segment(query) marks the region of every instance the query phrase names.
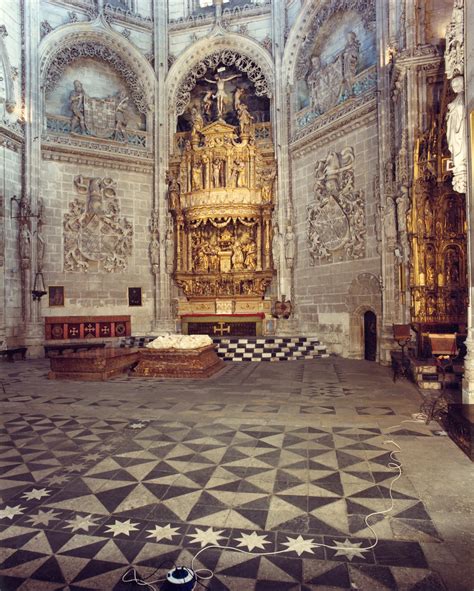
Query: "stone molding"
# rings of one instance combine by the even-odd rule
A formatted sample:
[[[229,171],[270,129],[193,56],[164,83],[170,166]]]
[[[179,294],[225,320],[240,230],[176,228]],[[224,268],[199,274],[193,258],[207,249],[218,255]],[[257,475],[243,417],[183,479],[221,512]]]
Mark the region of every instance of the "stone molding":
[[[272,97],[274,89],[274,72],[271,54],[256,41],[246,36],[226,32],[217,26],[210,35],[202,38],[183,52],[176,60],[170,68],[167,80],[169,111],[177,116],[183,113],[189,101],[191,91],[198,79],[205,75],[207,68],[222,58],[242,71],[246,72],[256,88],[256,95]]]
[[[235,20],[254,18],[257,16],[266,15],[271,12],[271,2],[267,0],[265,5],[256,6],[249,3],[242,6],[237,6],[233,8],[224,8],[222,11],[222,19],[230,23]],[[185,30],[196,27],[210,25],[215,21],[215,17],[214,13],[200,13],[196,14],[191,14],[186,17],[180,17],[176,19],[170,19],[169,25],[169,32]]]
[[[119,33],[113,30],[101,14],[92,22],[70,23],[59,27],[42,40],[40,47],[40,67],[42,88],[47,92],[53,89],[61,77],[66,67],[80,57],[94,57],[102,60],[110,64],[126,82],[133,100],[139,112],[147,113],[153,109],[155,85],[156,81],[154,72],[151,66],[144,56],[128,41]]]
[[[327,114],[320,117],[310,126],[303,129],[293,136],[289,147],[292,158],[300,157],[311,152],[314,148],[314,142],[318,140],[319,146],[324,145],[348,134],[362,127],[370,124],[376,122],[377,114],[377,108],[376,99],[374,93],[370,93],[369,95],[358,100],[354,101],[349,101],[333,112]]]

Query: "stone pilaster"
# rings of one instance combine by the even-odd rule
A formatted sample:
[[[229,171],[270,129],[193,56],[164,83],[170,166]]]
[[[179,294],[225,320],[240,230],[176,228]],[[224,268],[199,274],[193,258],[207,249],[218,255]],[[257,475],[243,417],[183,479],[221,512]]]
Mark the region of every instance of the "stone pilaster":
[[[23,160],[22,193],[30,202],[31,210],[33,215],[31,219],[31,264],[23,286],[25,307],[24,311],[25,327],[27,337],[24,342],[29,346],[29,354],[35,354],[34,348],[39,348],[43,338],[41,311],[41,305],[40,301],[33,302],[31,294],[37,269],[37,251],[36,238],[38,201],[40,196],[41,146],[41,136],[42,120],[39,72],[39,59],[38,48],[40,41],[40,0],[22,0],[23,26],[24,59],[23,68],[24,116],[25,120],[24,131],[25,135]]]
[[[158,212],[158,218],[160,242],[160,256],[159,273],[154,276],[155,285],[154,296],[154,316],[151,329],[155,332],[175,330],[175,324],[171,314],[171,276],[166,267],[166,240],[168,217],[166,193],[167,189],[166,172],[168,165],[168,130],[167,99],[165,81],[168,69],[168,33],[167,29],[168,17],[168,0],[154,0],[153,4],[154,26],[154,61],[157,80],[155,89],[154,144],[155,152],[153,209]]]

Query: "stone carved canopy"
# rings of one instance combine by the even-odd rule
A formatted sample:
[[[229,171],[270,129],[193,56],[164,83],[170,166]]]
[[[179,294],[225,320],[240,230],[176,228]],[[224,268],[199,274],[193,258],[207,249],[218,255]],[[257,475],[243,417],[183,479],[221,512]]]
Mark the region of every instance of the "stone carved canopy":
[[[365,251],[365,240],[366,230],[363,191],[354,191],[354,174],[353,165],[355,158],[353,148],[349,147],[339,153],[329,152],[325,160],[321,160],[316,163],[315,176],[314,202],[307,207],[308,239],[308,244],[312,265],[317,261],[328,261],[354,259],[363,258]]]

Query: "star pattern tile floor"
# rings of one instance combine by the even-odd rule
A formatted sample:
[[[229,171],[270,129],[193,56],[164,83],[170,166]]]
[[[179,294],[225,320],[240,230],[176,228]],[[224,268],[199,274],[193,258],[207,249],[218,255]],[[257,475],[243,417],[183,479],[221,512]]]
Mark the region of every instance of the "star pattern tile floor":
[[[438,573],[430,567],[423,548],[445,543],[419,493],[405,475],[393,484],[393,509],[385,519],[378,515],[371,520],[380,540],[373,548],[373,532],[368,529],[365,516],[390,506],[390,487],[395,473],[389,466],[391,447],[386,444],[387,434],[411,441],[431,439],[433,427],[411,422],[389,430],[416,410],[419,403],[415,389],[391,384],[389,371],[372,365],[381,385],[376,397],[367,382],[374,378],[354,376],[354,362],[318,360],[268,368],[265,364],[233,364],[208,382],[121,379],[98,385],[47,381],[45,361],[19,362],[2,373],[4,413],[0,435],[0,545],[3,563],[0,576],[0,590],[43,590],[134,589],[134,585],[120,580],[130,564],[145,578],[160,565],[189,564],[198,551],[215,544],[238,549],[247,553],[207,549],[199,555],[195,565],[214,570],[215,576],[203,586],[214,591],[315,590],[339,589],[421,591],[447,589]]]

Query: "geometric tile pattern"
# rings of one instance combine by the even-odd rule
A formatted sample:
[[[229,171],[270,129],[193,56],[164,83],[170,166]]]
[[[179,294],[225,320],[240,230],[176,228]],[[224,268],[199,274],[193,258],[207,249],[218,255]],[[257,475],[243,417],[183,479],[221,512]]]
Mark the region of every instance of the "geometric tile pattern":
[[[246,554],[208,548],[198,558],[194,567],[211,568],[215,574],[207,588],[218,591],[317,590],[445,590],[439,576],[430,569],[422,546],[443,543],[426,508],[406,476],[398,480],[393,486],[394,510],[386,519],[373,519],[380,542],[371,550],[372,534],[363,520],[369,513],[388,507],[392,471],[388,468],[389,450],[384,443],[386,430],[369,416],[366,425],[343,419],[350,403],[358,417],[370,406],[359,402],[366,393],[340,380],[331,365],[326,365],[326,376],[321,375],[319,361],[306,361],[286,367],[278,376],[265,364],[231,364],[218,379],[206,381],[206,397],[202,396],[203,382],[144,380],[124,377],[103,385],[46,381],[46,363],[19,362],[3,376],[5,388],[0,396],[5,407],[0,432],[0,544],[3,564],[0,570],[0,590],[131,590],[135,587],[120,580],[131,564],[142,578],[151,575],[158,565],[188,564],[200,549],[215,544],[250,552]],[[398,438],[433,437],[428,426],[415,424],[398,429]],[[276,550],[278,555],[258,556]],[[382,403],[379,408],[396,411]]]
[[[291,361],[305,359],[314,359],[328,357],[325,346],[313,337],[212,337],[216,347],[217,355],[224,360],[237,362],[246,361],[256,362],[265,361]],[[123,337],[120,341],[119,347],[143,347],[155,337],[135,337]]]

